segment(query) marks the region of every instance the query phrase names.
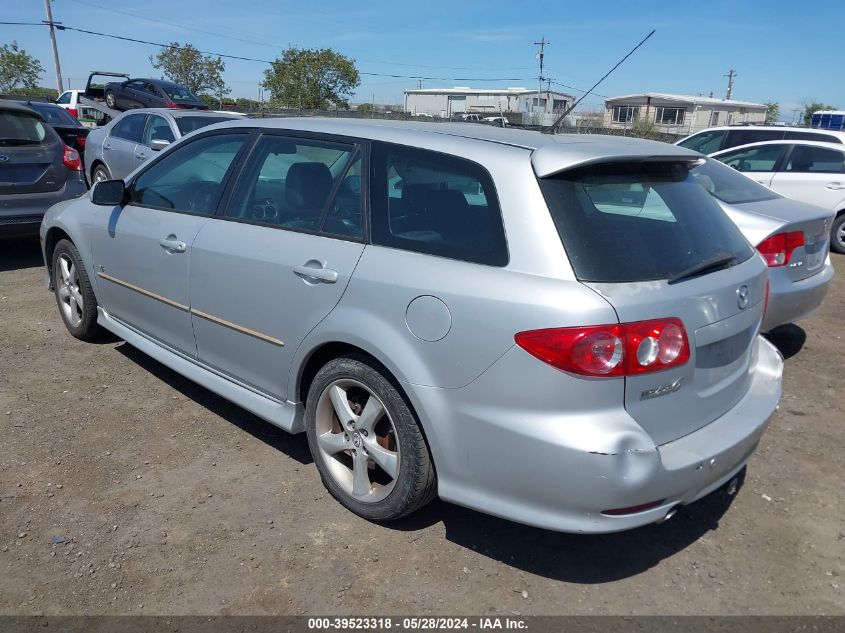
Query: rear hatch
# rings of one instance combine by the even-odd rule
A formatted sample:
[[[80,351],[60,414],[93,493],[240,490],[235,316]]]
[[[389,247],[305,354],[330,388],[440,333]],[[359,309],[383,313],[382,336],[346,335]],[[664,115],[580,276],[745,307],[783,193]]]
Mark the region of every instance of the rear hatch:
[[[24,109],[10,109],[0,108],[0,195],[49,192],[59,190],[64,186],[68,172],[63,163],[63,143],[52,128],[38,118],[35,113],[29,113]]]
[[[617,162],[581,166],[540,178],[540,185],[577,278],[611,303],[621,323],[676,317],[682,321],[690,344],[690,361],[680,366],[626,376],[625,409],[660,445],[686,435],[715,420],[736,405],[749,389],[755,337],[763,315],[766,289],[766,270],[763,262],[713,198],[701,188],[689,173],[696,157],[638,160],[630,155]]]

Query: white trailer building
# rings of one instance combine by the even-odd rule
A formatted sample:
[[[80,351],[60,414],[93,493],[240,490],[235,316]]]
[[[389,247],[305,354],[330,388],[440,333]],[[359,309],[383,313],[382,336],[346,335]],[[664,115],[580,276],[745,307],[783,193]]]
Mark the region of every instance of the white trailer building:
[[[698,96],[668,94],[650,92],[609,98],[605,100],[604,127],[620,129],[630,128],[639,122],[653,124],[655,131],[688,135],[712,126],[765,122],[767,107],[763,104]]]

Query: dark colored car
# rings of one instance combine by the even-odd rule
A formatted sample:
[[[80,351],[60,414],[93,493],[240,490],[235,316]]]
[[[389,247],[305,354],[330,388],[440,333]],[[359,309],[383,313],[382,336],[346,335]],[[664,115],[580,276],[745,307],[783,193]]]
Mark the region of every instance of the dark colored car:
[[[86,191],[82,168],[82,161],[78,151],[66,145],[55,130],[33,109],[12,101],[0,100],[0,236],[5,237],[37,233],[42,219],[47,209],[56,203],[83,195]]]
[[[84,157],[87,136],[91,130],[83,125],[65,109],[52,103],[33,101],[17,102],[35,111],[55,130],[67,146],[75,149]]]
[[[129,79],[122,82],[111,82],[106,84],[104,91],[105,104],[111,109],[124,110],[139,108],[208,109],[208,106],[186,88],[178,84],[168,81],[153,79]]]

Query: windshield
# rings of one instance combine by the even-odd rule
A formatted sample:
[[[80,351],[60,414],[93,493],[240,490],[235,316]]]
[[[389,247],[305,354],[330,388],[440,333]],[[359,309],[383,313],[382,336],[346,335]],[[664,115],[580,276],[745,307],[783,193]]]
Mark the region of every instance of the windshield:
[[[172,84],[161,86],[165,93],[175,102],[183,101],[184,102],[194,102],[198,101],[198,98],[185,88],[181,86]]]
[[[707,191],[718,199],[730,204],[738,204],[768,200],[780,197],[775,192],[743,175],[736,170],[716,160],[707,158],[704,164],[698,166],[691,170],[692,177]]]
[[[176,118],[176,122],[182,136],[184,136],[196,130],[209,125],[231,120],[235,117],[219,116],[221,117],[207,116],[180,116]]]
[[[64,109],[56,106],[45,105],[32,103],[28,106],[37,112],[51,125],[65,126],[82,127],[80,123]]]
[[[0,111],[0,146],[15,146],[41,144],[47,136],[47,128],[45,124],[33,116],[25,112],[5,111]]]
[[[734,264],[744,262],[753,255],[753,251],[737,228],[690,174],[687,164],[672,162],[646,163],[610,163],[580,168],[538,181],[578,280],[615,283],[668,279],[718,256],[730,255]]]

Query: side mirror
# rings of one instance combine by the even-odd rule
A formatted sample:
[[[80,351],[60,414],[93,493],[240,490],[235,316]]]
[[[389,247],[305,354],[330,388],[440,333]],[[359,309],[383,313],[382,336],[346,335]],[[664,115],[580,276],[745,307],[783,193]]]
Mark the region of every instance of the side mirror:
[[[125,184],[123,180],[107,180],[94,183],[91,193],[90,198],[93,204],[105,206],[117,206],[123,204],[126,194]]]
[[[160,151],[165,148],[170,144],[170,141],[163,139],[153,139],[150,144],[150,148],[154,151]]]

